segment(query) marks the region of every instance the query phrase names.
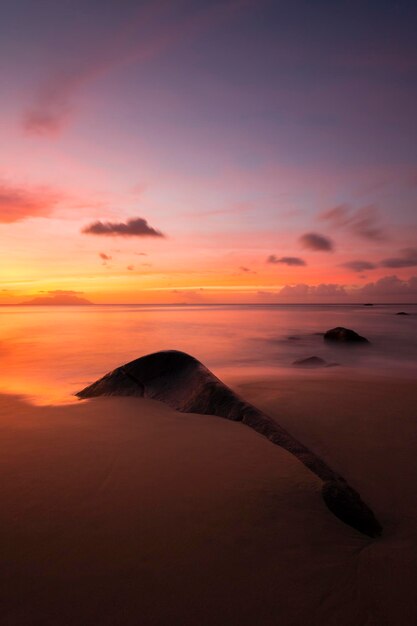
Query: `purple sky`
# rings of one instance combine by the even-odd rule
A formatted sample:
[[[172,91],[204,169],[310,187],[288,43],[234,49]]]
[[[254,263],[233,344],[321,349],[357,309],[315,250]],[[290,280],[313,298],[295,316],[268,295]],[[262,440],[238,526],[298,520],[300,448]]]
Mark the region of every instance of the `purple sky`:
[[[382,300],[417,300],[416,284],[411,278],[417,274],[417,42],[417,6],[416,2],[294,1],[152,2],[3,0],[0,24],[1,137],[0,170],[0,301],[12,302],[44,291],[80,291],[95,301],[175,301],[182,292],[196,301],[268,301],[272,298],[323,298],[366,297],[365,285]],[[327,296],[313,287],[327,285]],[[98,222],[111,225],[97,229],[90,226]],[[143,225],[128,233],[130,224]]]

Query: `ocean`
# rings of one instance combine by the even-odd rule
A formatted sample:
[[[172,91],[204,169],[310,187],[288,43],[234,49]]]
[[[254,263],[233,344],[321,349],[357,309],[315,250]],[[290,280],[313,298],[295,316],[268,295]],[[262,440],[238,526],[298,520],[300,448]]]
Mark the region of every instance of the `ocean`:
[[[293,367],[294,360],[316,356],[339,366],[326,369],[328,377],[345,372],[367,373],[417,378],[417,305],[175,305],[94,305],[66,307],[36,306],[0,306],[0,392],[21,395],[38,404],[73,402],[75,392],[117,366],[151,352],[166,349],[183,350],[193,355],[226,381],[238,376],[305,375],[307,371]],[[345,326],[368,338],[372,345],[359,346],[332,346],[323,341],[322,333],[336,326]],[[407,316],[396,315],[400,311],[407,312]]]

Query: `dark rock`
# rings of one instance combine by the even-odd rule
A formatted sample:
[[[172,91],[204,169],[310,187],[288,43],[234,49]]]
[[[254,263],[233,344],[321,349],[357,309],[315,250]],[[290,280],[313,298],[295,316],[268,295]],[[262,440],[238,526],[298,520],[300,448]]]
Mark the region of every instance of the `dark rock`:
[[[326,367],[327,365],[326,361],[323,359],[319,357],[315,356],[313,356],[306,358],[297,360],[293,362],[293,365],[297,367],[302,367],[313,368]]]
[[[361,336],[354,331],[343,327],[336,327],[325,332],[324,336],[324,340],[333,342],[338,343],[370,343],[366,338]]]
[[[300,340],[300,337],[299,336],[291,335],[292,336],[288,336],[287,339],[291,341],[295,341]]]
[[[373,306],[374,306],[373,303],[364,303],[363,306],[368,306],[366,307]]]
[[[410,314],[402,311],[401,312],[397,312],[396,315],[407,316]]]
[[[358,493],[349,487],[345,482],[333,481],[328,481],[323,485],[322,492],[322,496],[324,500],[331,512],[344,522],[371,537],[376,537],[382,534],[382,528],[372,511],[363,503]]]
[[[119,367],[76,394],[80,398],[90,398],[100,396],[132,396],[152,398],[164,402],[178,411],[214,415],[242,422],[292,454],[323,481],[323,498],[329,509],[343,521],[369,536],[375,536],[380,533],[381,529],[372,512],[356,493],[339,474],[330,468],[322,459],[293,437],[270,417],[243,400],[215,376],[201,363],[193,357],[185,353],[177,351],[162,351],[145,356]]]

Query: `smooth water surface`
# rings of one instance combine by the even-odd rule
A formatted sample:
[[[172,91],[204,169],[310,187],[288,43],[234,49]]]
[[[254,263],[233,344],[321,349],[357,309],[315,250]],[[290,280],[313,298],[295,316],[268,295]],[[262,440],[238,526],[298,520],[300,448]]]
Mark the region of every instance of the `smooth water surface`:
[[[0,392],[24,394],[40,403],[71,401],[75,392],[117,366],[151,352],[166,349],[183,350],[195,356],[222,378],[242,374],[256,375],[265,372],[299,372],[292,364],[295,360],[315,355],[340,366],[332,369],[353,368],[359,372],[363,370],[401,376],[415,376],[417,372],[417,306],[409,305],[342,306],[336,305],[242,305],[188,306],[93,305],[68,307],[34,306],[0,306],[0,351],[1,357]],[[365,336],[372,342],[370,346],[328,346],[320,333],[336,326],[346,326]],[[397,316],[398,311],[408,312],[409,316]]]

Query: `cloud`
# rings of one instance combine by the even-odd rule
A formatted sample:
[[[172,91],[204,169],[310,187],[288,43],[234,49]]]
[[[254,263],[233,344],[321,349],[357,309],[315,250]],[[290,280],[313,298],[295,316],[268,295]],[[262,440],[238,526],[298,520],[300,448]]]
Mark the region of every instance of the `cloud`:
[[[297,284],[295,285],[287,285],[282,288],[279,293],[280,297],[294,296],[298,298],[303,297],[310,297],[312,296],[328,298],[328,297],[343,296],[343,297],[347,295],[344,286],[337,284],[321,284],[317,285]]]
[[[139,218],[131,218],[124,222],[108,222],[96,221],[82,229],[81,233],[88,234],[110,236],[137,237],[166,237],[163,233],[149,225],[146,219],[138,217]]]
[[[38,293],[47,295],[38,296],[21,304],[34,305],[79,305],[92,304],[88,299],[79,296],[84,294],[82,292],[67,290],[55,290],[51,291],[42,291]]]
[[[361,260],[353,260],[348,262],[341,264],[342,266],[355,272],[361,272],[367,270],[371,270],[376,268],[376,265],[370,262]]]
[[[279,291],[263,290],[258,290],[257,293],[257,295],[262,296],[268,296],[266,297],[277,296],[279,293]]]
[[[402,280],[394,275],[390,275],[382,278],[375,282],[368,283],[362,287],[355,290],[354,293],[367,296],[392,297],[392,296],[403,297],[412,296],[417,297],[417,276],[410,277],[408,280]]]
[[[381,261],[381,266],[389,268],[400,268],[413,267],[417,266],[417,248],[407,248],[400,252],[401,256],[398,257],[388,258]]]
[[[356,214],[350,224],[351,231],[355,234],[363,238],[378,241],[384,241],[386,237],[382,229],[378,223],[379,216],[377,210],[374,206],[370,205],[357,210]]]
[[[41,291],[38,293],[46,293],[50,295],[83,295],[84,293],[83,291],[67,290],[49,290],[47,291]]]
[[[149,61],[181,42],[187,37],[195,37],[218,21],[227,17],[250,3],[244,0],[224,4],[216,3],[189,13],[184,19],[176,9],[175,3],[170,3],[165,0],[154,0],[141,5],[118,29],[111,32],[97,44],[92,54],[81,53],[66,65],[61,63],[61,67],[41,84],[34,96],[32,103],[23,115],[22,126],[26,133],[43,137],[52,137],[60,134],[72,118],[78,93],[100,78],[121,67]]]
[[[66,89],[62,86],[54,86],[55,80],[50,83],[40,90],[34,106],[25,113],[22,123],[23,129],[29,134],[41,136],[53,136],[59,134],[66,124],[70,116],[71,108],[67,92],[72,92],[68,84]]]
[[[132,265],[128,265],[126,268],[127,270],[132,271],[134,270],[134,266]]]
[[[285,285],[277,295],[278,299],[282,299],[291,302],[312,302],[316,303],[325,302],[360,302],[361,300],[385,302],[404,302],[409,301],[414,303],[417,298],[417,276],[410,277],[408,280],[402,280],[394,275],[383,277],[377,281],[368,283],[361,287],[349,287],[345,285],[335,284],[327,284],[311,285],[305,284]],[[266,292],[257,292],[261,295],[267,295]]]
[[[111,256],[106,254],[106,253],[101,252],[100,251],[99,256],[103,261],[107,261],[112,259],[112,257]]]
[[[64,194],[53,190],[47,187],[18,187],[0,182],[0,223],[10,223],[17,222],[32,217],[45,217],[50,215],[54,210],[60,201],[64,199]]]
[[[274,264],[284,264],[290,266],[305,266],[306,262],[302,259],[298,257],[284,257],[278,258],[274,255],[269,255],[266,261],[267,263]]]
[[[348,205],[342,204],[344,205],[339,205],[323,212],[319,216],[320,219],[329,221],[335,226],[340,227],[349,224],[350,218],[350,209]]]
[[[315,233],[306,233],[300,237],[300,240],[302,247],[310,249],[314,251],[325,251],[329,252],[334,250],[333,242],[330,239],[322,235]]]
[[[245,266],[240,266],[239,269],[241,272],[246,273],[256,274],[257,273],[253,270]]]
[[[204,288],[190,289],[181,289],[175,288],[171,290],[171,293],[180,296],[181,298],[185,298],[185,300],[181,301],[181,304],[186,304],[189,302],[204,302]]]
[[[348,205],[342,204],[321,213],[319,218],[327,221],[337,228],[347,228],[353,234],[362,238],[375,241],[383,241],[387,238],[380,224],[380,218],[378,209],[373,205],[369,205],[361,207],[355,210]]]

